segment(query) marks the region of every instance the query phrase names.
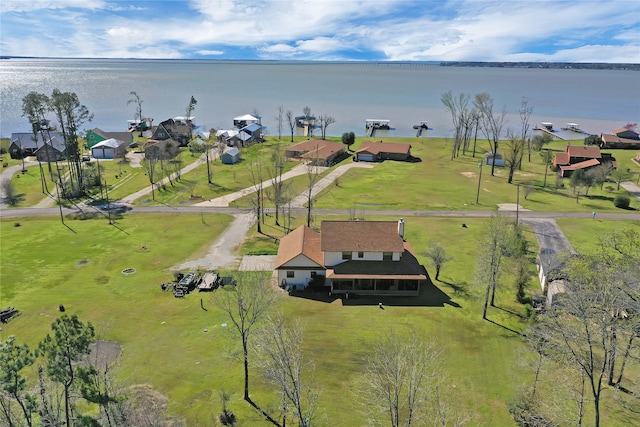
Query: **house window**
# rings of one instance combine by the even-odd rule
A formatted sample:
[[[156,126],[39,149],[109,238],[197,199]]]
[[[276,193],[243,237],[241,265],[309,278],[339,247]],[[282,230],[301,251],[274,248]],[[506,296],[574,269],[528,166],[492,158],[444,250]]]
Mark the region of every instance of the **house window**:
[[[391,252],[383,252],[383,261],[392,261],[393,257],[393,253]]]
[[[315,271],[311,271],[310,275],[311,279],[313,279],[317,276],[317,272]]]
[[[362,252],[358,252],[358,258],[362,258],[364,257],[364,253]]]
[[[351,260],[352,258],[352,253],[350,252],[342,252],[342,260]]]
[[[295,272],[293,271],[287,271],[286,273],[286,277],[289,278],[294,278],[295,276]]]

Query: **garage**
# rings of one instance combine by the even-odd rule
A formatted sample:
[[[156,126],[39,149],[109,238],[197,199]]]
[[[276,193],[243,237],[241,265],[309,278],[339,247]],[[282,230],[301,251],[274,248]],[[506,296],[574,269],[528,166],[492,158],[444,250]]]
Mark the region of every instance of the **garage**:
[[[359,161],[372,162],[375,160],[373,154],[365,152],[361,152],[363,153],[357,153],[357,160]]]

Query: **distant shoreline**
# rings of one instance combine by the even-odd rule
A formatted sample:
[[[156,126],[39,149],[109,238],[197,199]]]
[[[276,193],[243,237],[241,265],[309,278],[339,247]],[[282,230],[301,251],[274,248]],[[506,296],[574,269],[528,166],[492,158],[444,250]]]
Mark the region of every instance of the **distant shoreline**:
[[[185,62],[194,61],[207,61],[223,63],[241,63],[290,64],[343,64],[394,65],[414,65],[456,67],[479,67],[512,68],[551,69],[585,69],[608,70],[640,71],[640,63],[593,63],[565,62],[518,62],[464,61],[382,61],[378,60],[366,61],[357,60],[353,61],[318,61],[296,60],[274,60],[240,59],[192,58],[187,59],[157,58],[95,58],[89,57],[77,58],[53,57],[8,56],[0,56],[0,60],[20,59],[25,60],[53,60],[86,61],[90,60],[101,61],[181,61]]]

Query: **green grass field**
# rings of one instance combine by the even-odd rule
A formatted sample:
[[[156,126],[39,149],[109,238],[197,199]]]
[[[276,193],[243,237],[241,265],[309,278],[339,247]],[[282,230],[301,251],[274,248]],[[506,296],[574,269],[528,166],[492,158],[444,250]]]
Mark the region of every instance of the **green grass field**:
[[[0,329],[0,340],[12,335],[33,346],[44,337],[58,313],[58,304],[64,304],[68,312],[94,324],[99,339],[116,340],[124,348],[115,371],[119,380],[126,384],[147,383],[169,398],[169,412],[186,420],[188,426],[209,426],[221,410],[218,395],[223,388],[235,392],[229,406],[245,425],[268,426],[242,399],[242,369],[237,342],[227,324],[229,320],[212,304],[216,294],[191,294],[181,300],[160,289],[160,284],[171,280],[171,266],[200,257],[230,223],[230,216],[200,213],[196,215],[125,215],[112,226],[103,218],[82,220],[67,218],[65,228],[57,217],[12,218],[0,221],[0,307],[14,306],[23,313]],[[516,333],[527,329],[526,308],[515,301],[515,283],[507,271],[497,295],[497,308],[489,308],[490,323],[481,319],[483,290],[474,286],[474,270],[484,218],[406,218],[406,237],[427,269],[433,270],[423,252],[430,241],[440,241],[453,259],[444,266],[435,287],[426,288],[419,298],[384,299],[386,310],[378,310],[378,299],[330,300],[324,295],[305,297],[283,296],[277,308],[289,319],[301,318],[305,327],[305,351],[316,367],[316,380],[321,393],[318,413],[321,424],[347,427],[367,425],[364,417],[353,405],[353,384],[363,372],[363,363],[374,340],[387,330],[415,331],[442,349],[441,374],[447,378],[445,392],[459,411],[471,417],[472,425],[501,426],[515,425],[506,409],[518,390],[532,379],[531,367],[522,364],[530,352]],[[490,167],[484,165],[478,206],[476,202],[480,155],[450,159],[450,142],[443,139],[396,139],[413,144],[412,153],[423,160],[418,163],[384,162],[371,169],[350,171],[325,190],[315,204],[320,208],[460,210],[494,210],[497,203],[515,203],[517,186],[507,184],[505,169],[490,177]],[[521,193],[522,207],[536,211],[621,212],[610,203],[616,193],[592,188],[589,198],[581,197],[577,204],[570,188],[555,190],[553,173],[549,172],[546,190],[540,188],[544,179],[543,158],[536,152],[513,181],[539,187],[525,199]],[[201,166],[157,194],[157,201],[171,205],[192,204],[191,195],[209,199],[253,185],[245,164],[225,165],[212,163],[214,186],[206,183],[206,166]],[[590,251],[596,246],[594,237],[611,229],[639,225],[635,221],[557,220],[577,251]],[[100,162],[110,188],[109,199],[118,199],[149,184],[142,170],[114,162]],[[261,235],[253,228],[238,253],[275,253],[283,230],[269,217]],[[628,397],[605,393],[603,421],[612,426],[639,425],[633,413],[625,407]],[[37,203],[40,183],[36,166],[20,177],[25,207]],[[256,372],[252,372],[252,396],[262,407],[277,407],[277,398]],[[540,293],[533,263],[537,247],[533,233],[526,233],[531,248],[532,274],[528,289],[529,296]],[[276,140],[247,149],[245,160],[262,153],[267,156]],[[303,192],[305,176],[291,180],[295,192]],[[635,164],[616,153],[620,165],[640,170]],[[292,226],[303,224],[305,217],[294,218]],[[122,275],[125,268],[136,268],[135,274]],[[137,200],[139,205],[148,205],[150,197]],[[348,219],[316,216],[315,225],[323,219]],[[555,143],[550,147],[561,151],[565,144]],[[241,206],[250,203],[247,199],[237,202]]]

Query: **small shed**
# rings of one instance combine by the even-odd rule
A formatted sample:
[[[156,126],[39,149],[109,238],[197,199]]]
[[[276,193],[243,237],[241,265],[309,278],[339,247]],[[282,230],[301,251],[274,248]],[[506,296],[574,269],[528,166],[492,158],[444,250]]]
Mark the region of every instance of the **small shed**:
[[[117,158],[122,157],[126,154],[125,142],[112,138],[99,142],[91,147],[92,157],[96,159],[113,159]]]
[[[233,164],[237,163],[241,160],[240,155],[240,150],[236,147],[230,147],[232,148],[227,148],[224,152],[221,157],[221,160],[223,164]]]
[[[486,164],[489,165],[493,165],[495,161],[495,166],[503,166],[505,165],[503,155],[501,152],[493,153],[494,152],[489,152],[485,154],[486,160]]]

